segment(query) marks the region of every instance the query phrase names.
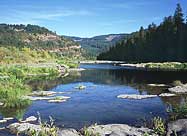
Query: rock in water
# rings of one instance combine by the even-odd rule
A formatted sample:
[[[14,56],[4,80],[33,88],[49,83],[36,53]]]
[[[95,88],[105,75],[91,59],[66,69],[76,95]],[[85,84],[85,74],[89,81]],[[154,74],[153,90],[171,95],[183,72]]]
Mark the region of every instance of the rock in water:
[[[175,94],[167,93],[163,93],[158,96],[163,97],[172,97],[177,95]]]
[[[187,136],[187,119],[179,119],[179,120],[172,122],[168,124],[167,135],[168,136],[173,136],[171,135],[175,136],[176,133],[177,135],[178,136]]]
[[[158,96],[156,95],[144,95],[130,94],[121,94],[123,95],[118,95],[117,98],[128,99],[140,99],[153,98]]]
[[[178,86],[171,88],[167,89],[171,92],[174,93],[180,93],[178,94],[183,93],[187,93],[187,85],[181,85],[183,86]]]
[[[27,118],[26,118],[25,122],[32,122],[37,121],[37,118],[35,116],[31,116]]]
[[[0,120],[0,123],[6,123],[8,121],[4,119],[2,120]]]

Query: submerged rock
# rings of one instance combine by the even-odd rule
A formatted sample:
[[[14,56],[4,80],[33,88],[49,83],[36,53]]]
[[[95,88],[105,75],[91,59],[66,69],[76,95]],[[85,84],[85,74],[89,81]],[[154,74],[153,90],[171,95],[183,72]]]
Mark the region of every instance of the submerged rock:
[[[97,133],[100,136],[142,136],[146,134],[148,134],[150,136],[156,136],[158,135],[154,134],[153,130],[146,128],[142,128],[144,127],[140,128],[132,127],[128,125],[122,124],[111,124],[107,125],[99,125],[88,127],[87,131],[96,135]]]
[[[122,95],[118,95],[117,98],[128,99],[144,99],[157,97],[157,95],[144,95],[130,94],[120,94]]]
[[[57,94],[62,94],[66,92],[61,92],[47,91],[35,91],[31,93],[31,96],[53,96]]]
[[[158,96],[163,97],[171,97],[176,96],[176,94],[168,93],[163,93]]]
[[[171,135],[176,136],[174,135],[181,136],[187,136],[187,119],[179,119],[179,120],[172,122],[168,124],[167,135],[168,136],[173,136]]]
[[[48,102],[53,103],[60,103],[65,102],[69,99],[71,98],[66,96],[60,96],[62,97],[58,96],[60,97],[56,97],[52,99],[48,100]]]
[[[31,116],[27,118],[23,121],[21,122],[32,122],[37,121],[37,118],[35,116]]]
[[[74,88],[77,89],[81,90],[86,89],[86,86],[82,85],[80,85]]]
[[[56,100],[66,100],[71,98],[66,96],[52,97],[37,97],[29,96],[25,96],[24,99],[28,99],[32,101],[43,100],[49,100],[47,101]]]
[[[29,96],[25,96],[24,99],[28,99],[32,101],[43,100],[50,100],[52,98],[48,97],[37,97]]]
[[[178,86],[170,88],[168,90],[173,93],[187,93],[187,85],[180,85],[182,86]]]

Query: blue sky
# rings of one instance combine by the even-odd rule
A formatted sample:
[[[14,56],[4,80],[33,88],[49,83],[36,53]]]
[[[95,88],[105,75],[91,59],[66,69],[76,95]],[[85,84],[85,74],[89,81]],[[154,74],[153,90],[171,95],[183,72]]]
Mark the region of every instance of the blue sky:
[[[46,27],[53,31],[55,31],[59,34],[63,35],[67,35],[83,37],[91,37],[97,35],[107,34],[114,33],[129,33],[138,30],[142,26],[146,27],[150,23],[154,22],[158,24],[163,20],[163,17],[168,16],[173,14],[176,7],[176,3],[180,3],[183,9],[183,13],[187,13],[187,0],[0,0],[0,10],[1,8],[0,17],[0,23],[19,24],[35,24]]]

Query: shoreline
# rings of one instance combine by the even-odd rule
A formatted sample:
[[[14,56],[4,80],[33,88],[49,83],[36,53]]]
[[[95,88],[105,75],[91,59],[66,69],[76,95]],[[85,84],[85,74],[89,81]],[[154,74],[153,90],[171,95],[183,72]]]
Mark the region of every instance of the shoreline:
[[[153,136],[159,136],[160,134],[169,135],[167,136],[174,134],[174,132],[180,133],[184,133],[187,128],[187,119],[179,119],[175,121],[171,121],[165,124],[165,128],[163,125],[163,129],[162,133],[153,127],[149,128],[150,127],[141,126],[137,127],[126,124],[113,124],[97,125],[97,124],[82,128],[78,129],[70,128],[60,128],[55,126],[47,127],[42,127],[42,124],[30,123],[34,121],[37,121],[37,117],[32,116],[26,119],[26,121],[14,123],[13,123],[1,129],[10,132],[14,133],[13,134],[17,133],[24,134],[29,134],[30,131],[36,132],[36,134],[41,132],[45,130],[47,132],[51,130],[51,129],[56,130],[52,132],[58,136],[107,136],[121,136],[125,135],[142,136],[146,135]]]

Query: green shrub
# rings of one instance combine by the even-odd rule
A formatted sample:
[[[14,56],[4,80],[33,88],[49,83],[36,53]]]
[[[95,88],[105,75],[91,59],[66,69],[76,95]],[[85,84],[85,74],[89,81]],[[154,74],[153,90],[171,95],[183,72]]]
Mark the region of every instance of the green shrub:
[[[182,86],[184,84],[179,80],[175,80],[177,81],[173,81],[172,85],[175,86]]]
[[[39,122],[41,129],[41,131],[36,131],[38,130],[31,129],[24,133],[29,136],[58,136],[58,129],[54,124],[54,120],[50,115],[49,118],[49,123],[46,122],[42,123],[41,120],[40,113],[39,116]]]
[[[155,117],[153,120],[153,128],[154,132],[160,136],[164,136],[166,134],[166,130],[165,123],[162,118],[158,117]]]
[[[182,118],[187,118],[187,103],[183,103],[183,104],[178,105],[174,107],[170,107],[168,110],[170,117],[171,120],[174,120]]]
[[[29,94],[31,90],[29,86],[26,85],[22,82],[24,81],[13,76],[9,77],[11,78],[5,79],[1,79],[0,82],[0,100],[4,105],[2,106],[9,108],[19,108],[23,106],[31,104],[30,103],[30,101],[26,99],[23,99],[23,96]]]

